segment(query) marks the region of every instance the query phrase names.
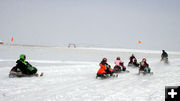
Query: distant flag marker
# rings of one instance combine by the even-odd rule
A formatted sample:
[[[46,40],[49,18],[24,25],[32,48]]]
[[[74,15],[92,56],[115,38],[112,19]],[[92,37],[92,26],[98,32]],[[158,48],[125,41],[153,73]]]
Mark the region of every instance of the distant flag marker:
[[[139,39],[138,43],[141,44],[142,43]]]
[[[15,41],[14,40],[13,36],[11,39],[11,42]]]

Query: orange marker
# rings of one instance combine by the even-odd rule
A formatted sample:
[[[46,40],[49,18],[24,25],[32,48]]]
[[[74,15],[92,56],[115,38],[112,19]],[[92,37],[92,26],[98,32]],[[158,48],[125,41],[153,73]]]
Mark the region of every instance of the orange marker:
[[[139,41],[137,42],[140,44],[143,42]]]
[[[15,41],[14,40],[13,36],[11,39],[11,42]]]

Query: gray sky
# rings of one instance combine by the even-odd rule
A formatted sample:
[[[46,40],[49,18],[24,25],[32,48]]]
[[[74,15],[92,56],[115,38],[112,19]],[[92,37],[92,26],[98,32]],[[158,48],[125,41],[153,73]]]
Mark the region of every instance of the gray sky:
[[[15,38],[13,43],[22,44],[49,45],[57,46],[61,46],[65,45],[69,43],[75,43],[81,46],[91,46],[116,47],[123,48],[144,49],[148,49],[157,50],[161,49],[170,50],[180,51],[180,0],[0,0],[0,40],[9,43],[12,36]],[[142,41],[141,45],[138,44],[138,40]]]

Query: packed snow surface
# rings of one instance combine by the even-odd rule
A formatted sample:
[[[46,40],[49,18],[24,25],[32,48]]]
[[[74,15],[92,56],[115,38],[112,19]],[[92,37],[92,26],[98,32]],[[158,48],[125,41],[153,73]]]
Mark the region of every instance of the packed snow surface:
[[[169,52],[169,57],[170,65],[165,65],[160,63],[160,59],[161,51],[152,51],[120,49],[80,48],[70,48],[48,47],[38,47],[16,46],[0,45],[0,101],[164,101],[165,97],[165,86],[180,86],[180,52]],[[104,56],[108,59],[108,63],[113,67],[114,66],[114,62],[117,56],[120,56],[122,60],[127,65],[130,57],[132,53],[136,56],[138,61],[145,57],[151,68],[154,73],[153,75],[137,75],[138,72],[138,68],[126,67],[131,73],[122,73],[116,78],[105,79],[103,80],[95,78],[97,70],[99,69],[99,63]],[[16,65],[16,61],[19,57],[20,54],[25,54],[28,60],[33,66],[37,67],[39,73],[44,72],[44,77],[39,77],[9,78],[8,74],[11,68]]]

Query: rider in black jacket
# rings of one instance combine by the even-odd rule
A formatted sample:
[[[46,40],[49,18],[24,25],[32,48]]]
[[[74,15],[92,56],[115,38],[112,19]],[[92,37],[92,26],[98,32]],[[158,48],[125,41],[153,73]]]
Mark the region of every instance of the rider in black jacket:
[[[165,59],[168,59],[168,54],[164,51],[166,50],[162,50],[161,61]]]
[[[23,74],[31,75],[36,73],[37,71],[37,69],[31,65],[31,64],[24,60],[26,60],[26,57],[24,54],[20,55],[20,59],[15,62],[17,63],[15,67],[12,68],[12,72],[13,71],[17,72],[18,70],[19,69],[22,73]]]

